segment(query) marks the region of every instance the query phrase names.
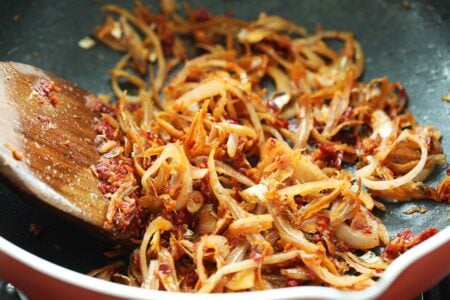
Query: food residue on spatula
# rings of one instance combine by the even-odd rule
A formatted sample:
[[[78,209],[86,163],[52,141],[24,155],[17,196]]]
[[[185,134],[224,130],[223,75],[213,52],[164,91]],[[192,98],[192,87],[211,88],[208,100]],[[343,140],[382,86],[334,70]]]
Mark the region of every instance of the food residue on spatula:
[[[47,80],[48,79],[41,79],[34,87],[32,92],[29,98],[33,98],[34,96],[38,97],[41,101],[46,100],[47,100],[54,106],[58,105],[59,99],[55,94],[61,91],[61,89],[55,85],[55,82]]]

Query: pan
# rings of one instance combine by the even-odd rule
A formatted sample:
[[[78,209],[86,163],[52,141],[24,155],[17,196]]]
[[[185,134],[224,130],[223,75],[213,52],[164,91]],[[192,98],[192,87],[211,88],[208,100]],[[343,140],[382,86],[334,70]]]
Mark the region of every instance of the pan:
[[[0,278],[11,281],[33,299],[72,298],[106,298],[175,299],[185,298],[200,299],[230,299],[234,297],[250,299],[314,299],[412,298],[433,285],[450,272],[450,232],[448,217],[450,211],[447,205],[424,200],[402,203],[386,203],[386,213],[380,215],[392,236],[407,227],[418,233],[431,226],[438,228],[441,232],[397,259],[374,287],[362,292],[344,292],[322,287],[303,287],[229,295],[207,296],[171,294],[164,292],[150,292],[89,278],[83,274],[106,263],[103,252],[112,248],[110,244],[93,237],[63,220],[35,208],[4,185],[0,183]],[[276,1],[225,1],[189,1],[194,6],[204,6],[215,14],[232,11],[237,18],[252,20],[262,11],[282,16],[305,26],[312,32],[319,22],[323,28],[353,31],[366,53],[366,69],[363,80],[385,75],[404,84],[410,100],[409,107],[421,124],[432,124],[440,130],[443,136],[442,145],[446,153],[450,153],[450,105],[440,99],[449,93],[450,79],[450,7],[447,1],[392,1],[388,0],[368,1],[296,1],[292,0]],[[108,72],[120,56],[100,44],[89,50],[78,47],[78,40],[91,34],[95,25],[102,21],[101,4],[114,3],[131,8],[131,1],[97,1],[89,0],[67,1],[50,0],[44,1],[29,0],[15,1],[0,0],[0,60],[27,63],[50,71],[96,93],[109,93]],[[435,170],[428,183],[435,184],[444,178],[446,165]],[[402,213],[414,205],[419,205],[428,209],[428,213],[407,215]]]

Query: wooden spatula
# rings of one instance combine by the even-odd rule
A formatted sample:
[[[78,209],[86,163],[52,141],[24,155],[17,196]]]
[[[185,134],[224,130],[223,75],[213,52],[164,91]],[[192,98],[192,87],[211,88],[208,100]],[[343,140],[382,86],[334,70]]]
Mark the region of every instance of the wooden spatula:
[[[108,235],[102,228],[108,203],[97,188],[98,181],[89,168],[99,159],[93,142],[96,134],[93,128],[95,113],[86,107],[86,103],[93,95],[74,84],[35,67],[15,62],[0,62],[0,173],[15,189],[20,191],[36,202],[52,209],[58,213],[97,232]]]

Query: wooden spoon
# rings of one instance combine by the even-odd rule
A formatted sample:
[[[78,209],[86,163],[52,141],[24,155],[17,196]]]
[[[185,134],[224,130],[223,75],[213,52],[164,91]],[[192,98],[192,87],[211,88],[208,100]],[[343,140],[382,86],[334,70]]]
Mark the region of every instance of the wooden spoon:
[[[103,227],[108,203],[98,189],[98,181],[89,168],[96,163],[99,157],[93,142],[96,135],[93,125],[96,114],[85,105],[95,96],[74,84],[35,67],[15,62],[0,62],[0,173],[15,189],[24,193],[36,203],[41,204],[79,224],[86,226],[93,232],[112,237]],[[53,87],[52,82],[60,91]]]

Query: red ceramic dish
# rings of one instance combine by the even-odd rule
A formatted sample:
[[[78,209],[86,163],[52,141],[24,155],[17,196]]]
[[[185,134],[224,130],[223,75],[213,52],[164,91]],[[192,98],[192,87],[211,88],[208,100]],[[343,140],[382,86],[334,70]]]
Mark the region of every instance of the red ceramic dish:
[[[254,300],[283,299],[287,300],[302,299],[411,299],[435,284],[450,272],[450,226],[439,233],[403,254],[392,263],[380,279],[377,284],[366,290],[358,292],[344,292],[332,288],[318,287],[296,287],[253,292],[226,294],[193,294],[152,291],[116,284],[87,276],[62,267],[40,258],[20,248],[0,237],[0,277],[11,282],[32,299],[55,299],[63,297],[65,299],[122,299],[195,300],[234,300],[239,299]]]

